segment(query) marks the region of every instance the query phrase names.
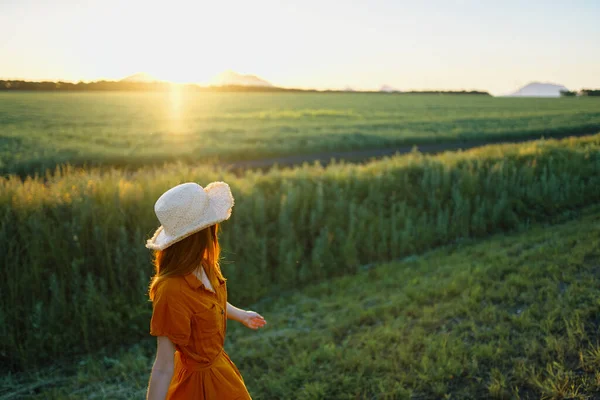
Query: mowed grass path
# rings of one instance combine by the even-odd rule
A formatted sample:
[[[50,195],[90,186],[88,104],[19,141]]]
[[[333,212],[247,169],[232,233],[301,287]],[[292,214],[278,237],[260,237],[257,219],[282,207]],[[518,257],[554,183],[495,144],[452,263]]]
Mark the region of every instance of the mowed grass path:
[[[78,165],[107,165],[130,168],[172,161],[196,163],[249,160],[347,150],[379,149],[394,146],[478,140],[482,141],[598,132],[600,128],[600,100],[591,98],[547,99],[501,98],[461,95],[401,95],[348,93],[344,94],[200,93],[173,92],[161,93],[134,93],[128,92],[50,93],[24,92],[20,93],[0,93],[0,174],[16,173],[25,176],[67,163]]]
[[[487,240],[459,242],[426,254],[387,264],[367,267],[357,274],[323,282],[298,291],[272,295],[251,307],[269,320],[266,329],[254,332],[230,322],[226,348],[242,372],[254,399],[466,399],[485,398],[508,399],[586,399],[600,396],[600,346],[598,341],[600,302],[600,205],[585,210],[574,220],[556,225],[538,225],[518,234],[494,236]],[[155,340],[151,338],[118,354],[94,354],[71,366],[2,379],[1,393],[7,400],[18,389],[20,398],[45,399],[143,399],[153,359]],[[27,397],[27,387],[37,388],[37,393]]]

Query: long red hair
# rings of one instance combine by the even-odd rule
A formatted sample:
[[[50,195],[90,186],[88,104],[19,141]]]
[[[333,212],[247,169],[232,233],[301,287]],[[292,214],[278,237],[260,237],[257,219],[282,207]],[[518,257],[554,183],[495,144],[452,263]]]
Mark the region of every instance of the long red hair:
[[[150,300],[153,300],[155,290],[158,284],[170,277],[183,276],[194,271],[197,267],[202,266],[212,286],[216,289],[219,283],[218,278],[225,279],[221,271],[219,261],[220,253],[221,249],[218,241],[218,234],[219,226],[216,224],[197,232],[182,240],[175,243],[163,250],[155,250],[153,263],[155,267],[155,273],[150,284],[149,291]]]

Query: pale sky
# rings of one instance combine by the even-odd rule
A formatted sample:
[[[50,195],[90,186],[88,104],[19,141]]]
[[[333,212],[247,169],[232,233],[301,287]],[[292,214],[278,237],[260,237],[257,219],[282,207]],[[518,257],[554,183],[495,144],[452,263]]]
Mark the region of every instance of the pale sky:
[[[0,79],[87,81],[103,79],[116,80],[137,72],[146,72],[160,79],[182,82],[206,82],[224,70],[257,75],[280,87],[377,89],[384,84],[403,90],[439,89],[443,90],[478,89],[502,95],[534,80],[562,84],[572,90],[600,87],[600,0],[517,1],[433,0],[394,1],[264,0],[222,1],[79,0],[0,0]]]

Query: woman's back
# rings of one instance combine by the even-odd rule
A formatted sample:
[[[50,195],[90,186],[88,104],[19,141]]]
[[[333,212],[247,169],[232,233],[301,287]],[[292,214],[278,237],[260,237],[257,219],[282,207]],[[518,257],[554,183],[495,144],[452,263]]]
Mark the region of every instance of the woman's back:
[[[223,348],[227,325],[227,287],[225,279],[220,279],[215,291],[210,290],[191,272],[183,277],[170,277],[159,283],[155,290],[153,304],[153,313],[150,329],[151,335],[168,337],[176,346],[174,379],[171,383],[167,397],[169,399],[211,398],[226,399],[249,398],[242,376]]]

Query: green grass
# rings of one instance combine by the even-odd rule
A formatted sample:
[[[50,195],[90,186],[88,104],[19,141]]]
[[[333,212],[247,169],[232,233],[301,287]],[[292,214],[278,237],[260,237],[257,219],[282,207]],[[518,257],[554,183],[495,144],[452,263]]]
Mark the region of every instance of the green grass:
[[[22,181],[16,178],[0,180],[0,313],[0,365],[13,371],[27,369],[61,358],[87,353],[102,346],[130,344],[144,337],[151,308],[145,293],[151,274],[150,252],[143,246],[158,224],[153,212],[154,202],[165,189],[186,181],[208,182],[223,179],[230,183],[237,202],[231,220],[224,224],[225,274],[231,279],[232,301],[243,306],[266,296],[273,287],[288,289],[358,271],[360,265],[391,260],[461,240],[523,228],[536,221],[544,221],[600,201],[600,135],[575,139],[491,146],[467,152],[427,156],[416,153],[361,165],[304,166],[289,170],[274,169],[266,173],[252,172],[239,176],[202,166],[173,165],[165,168],[147,168],[131,174],[115,169],[83,171],[67,169],[56,175]]]
[[[0,93],[0,174],[15,173],[24,176],[66,163],[77,165],[105,165],[132,168],[169,161],[192,162],[228,161],[345,150],[362,150],[370,148],[463,140],[481,141],[598,132],[600,128],[600,101],[592,98],[560,99],[528,99],[469,96],[363,94],[169,93],[27,93]]]
[[[266,317],[268,324],[263,330],[251,331],[232,322],[229,326],[226,349],[240,369],[254,399],[591,399],[600,396],[599,296],[600,269],[600,207],[595,205],[567,223],[539,225],[514,235],[501,234],[481,241],[461,241],[428,253],[385,264],[363,267],[355,274],[321,282],[296,291],[275,293],[250,307]],[[113,353],[97,352],[68,365],[2,378],[0,389],[7,397],[19,390],[20,398],[43,399],[122,399],[143,398],[153,360],[155,341],[146,334],[146,338],[135,345]]]

